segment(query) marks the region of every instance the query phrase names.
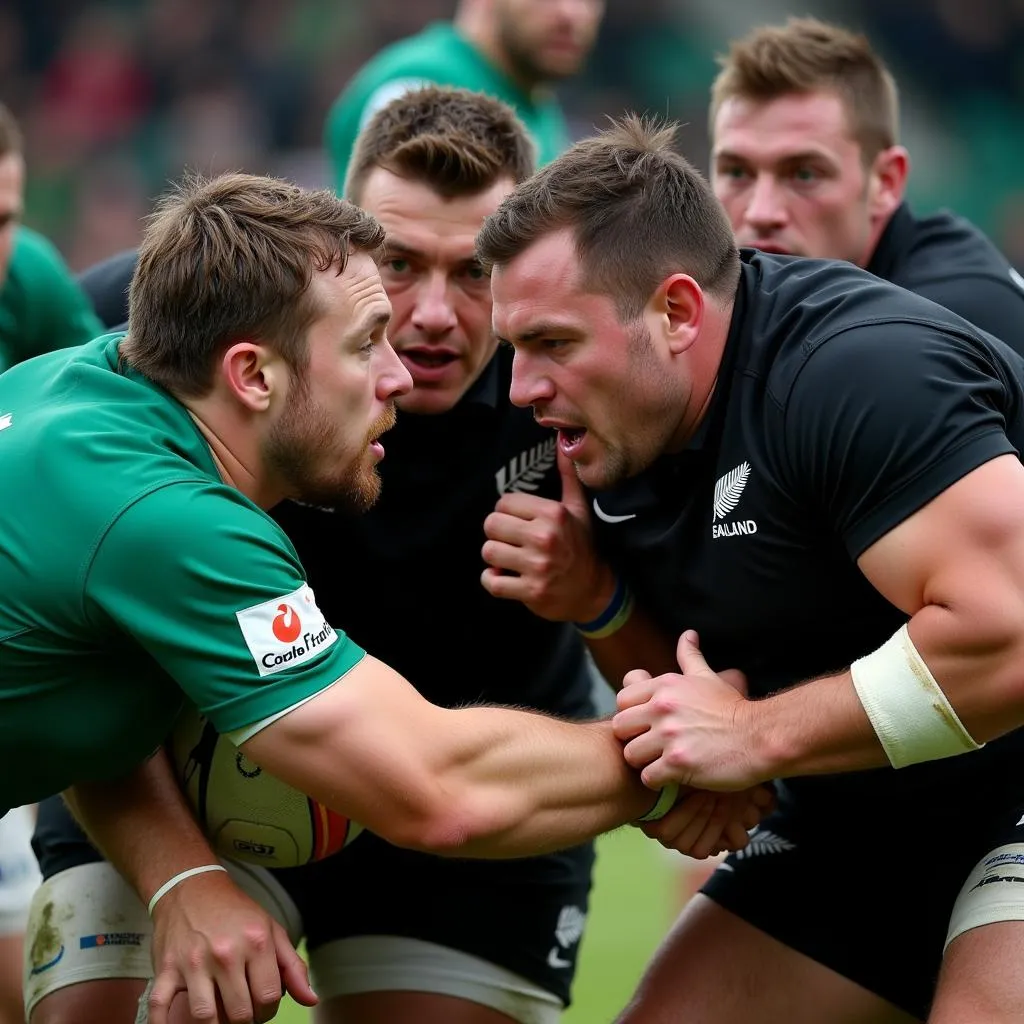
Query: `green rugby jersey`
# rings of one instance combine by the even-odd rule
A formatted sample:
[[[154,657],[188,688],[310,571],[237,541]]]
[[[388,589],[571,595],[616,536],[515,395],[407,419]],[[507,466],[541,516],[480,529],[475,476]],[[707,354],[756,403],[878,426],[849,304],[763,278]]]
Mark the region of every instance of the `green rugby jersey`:
[[[47,239],[22,225],[17,230],[6,279],[0,288],[0,372],[25,359],[56,349],[82,344],[102,334],[104,329],[57,250]]]
[[[0,376],[0,465],[4,482],[0,524],[0,810],[42,798],[80,780],[117,776],[147,757],[166,738],[186,694],[221,732],[240,729],[289,708],[337,680],[364,656],[361,649],[324,621],[293,547],[279,526],[240,492],[222,482],[207,444],[185,408],[160,388],[119,361],[119,334],[25,362]]]
[[[439,22],[431,25],[418,34],[385,47],[359,70],[330,110],[325,128],[325,144],[332,167],[336,191],[342,195],[351,152],[360,130],[373,113],[408,90],[431,84],[464,88],[488,94],[509,104],[522,120],[538,148],[538,164],[552,161],[568,144],[568,132],[560,106],[550,91],[535,99],[526,93],[457,32],[451,22]]]

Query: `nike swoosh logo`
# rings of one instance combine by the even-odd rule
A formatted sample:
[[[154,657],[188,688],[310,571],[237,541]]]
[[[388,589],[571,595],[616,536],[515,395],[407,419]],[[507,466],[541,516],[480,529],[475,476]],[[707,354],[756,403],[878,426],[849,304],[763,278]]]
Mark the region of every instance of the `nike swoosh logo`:
[[[62,959],[65,953],[65,946],[62,944],[59,951],[55,957],[49,961],[41,965],[35,966],[30,969],[30,975],[33,976],[40,974],[53,967]]]
[[[637,517],[636,514],[616,515],[607,513],[600,507],[596,498],[593,501],[593,509],[598,518],[604,522],[612,524],[624,522]]]
[[[12,414],[5,414],[0,417],[0,430],[5,429],[11,426],[12,420]]]
[[[550,949],[547,959],[547,962],[550,967],[556,969],[566,968],[572,966],[572,961],[561,957],[559,947],[555,946]]]

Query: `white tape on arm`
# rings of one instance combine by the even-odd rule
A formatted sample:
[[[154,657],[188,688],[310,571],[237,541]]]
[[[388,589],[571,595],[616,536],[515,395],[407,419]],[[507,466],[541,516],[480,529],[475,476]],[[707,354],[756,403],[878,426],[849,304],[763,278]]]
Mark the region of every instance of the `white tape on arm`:
[[[970,752],[980,748],[964,726],[914,645],[906,625],[877,650],[855,662],[850,668],[854,687],[891,764],[895,768]]]

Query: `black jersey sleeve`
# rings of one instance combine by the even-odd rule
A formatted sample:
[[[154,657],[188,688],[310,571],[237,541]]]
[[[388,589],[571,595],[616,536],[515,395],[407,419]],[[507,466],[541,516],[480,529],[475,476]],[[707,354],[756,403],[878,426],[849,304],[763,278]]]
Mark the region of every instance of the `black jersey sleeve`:
[[[968,275],[927,283],[913,288],[917,293],[938,303],[1003,341],[1019,354],[1024,355],[1024,279],[1019,285],[1011,272],[1003,276],[987,275]]]
[[[88,268],[79,275],[78,282],[89,298],[97,314],[107,329],[113,329],[125,324],[128,318],[128,294],[138,255],[134,249],[122,252]]]
[[[858,326],[831,338],[811,350],[780,401],[783,416],[784,464],[795,496],[826,528],[840,536],[852,559],[971,470],[1000,455],[1017,452],[1021,441],[1020,410],[1024,363],[1015,354],[996,342],[923,323],[893,322]]]

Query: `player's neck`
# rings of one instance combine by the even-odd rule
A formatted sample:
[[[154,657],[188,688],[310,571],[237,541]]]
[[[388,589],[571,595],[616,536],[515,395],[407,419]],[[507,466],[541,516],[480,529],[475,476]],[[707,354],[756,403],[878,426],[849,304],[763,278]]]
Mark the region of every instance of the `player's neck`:
[[[213,403],[198,401],[184,403],[188,412],[206,441],[222,482],[238,490],[258,506],[265,509],[273,507],[284,497],[267,479],[262,469],[257,435],[242,424],[231,422],[231,415],[222,413]]]
[[[497,28],[493,14],[482,5],[463,4],[452,21],[456,30],[482,54],[495,67],[528,96],[532,96],[535,90],[546,84],[544,81],[524,75],[523,69],[513,62],[500,44]]]
[[[712,304],[708,305],[706,319],[699,338],[690,350],[685,373],[690,381],[691,387],[686,406],[668,447],[669,452],[681,451],[694,436],[708,414],[719,380],[720,370],[730,329],[731,319],[734,306],[731,302],[727,309],[720,309]]]

